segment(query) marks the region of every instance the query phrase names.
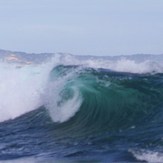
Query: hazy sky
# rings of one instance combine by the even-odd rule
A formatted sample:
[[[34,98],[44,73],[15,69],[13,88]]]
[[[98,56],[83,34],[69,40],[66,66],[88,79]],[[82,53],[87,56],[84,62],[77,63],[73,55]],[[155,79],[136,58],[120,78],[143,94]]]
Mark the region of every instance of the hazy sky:
[[[65,52],[80,55],[117,55],[124,54],[147,53],[152,53],[154,54],[163,53],[163,0],[0,0],[0,49],[4,49],[17,51],[36,52]]]

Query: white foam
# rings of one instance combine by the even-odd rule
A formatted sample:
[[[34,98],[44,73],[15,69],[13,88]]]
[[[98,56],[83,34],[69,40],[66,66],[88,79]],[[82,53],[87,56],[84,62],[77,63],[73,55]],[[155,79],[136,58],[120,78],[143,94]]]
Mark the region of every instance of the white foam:
[[[150,151],[145,150],[133,151],[134,150],[131,151],[136,158],[141,161],[146,161],[150,163],[162,163],[163,161],[163,153]]]
[[[73,96],[65,101],[61,103],[60,102],[62,101],[62,97],[61,92],[65,86],[66,82],[74,76],[74,72],[73,72],[66,74],[62,77],[57,78],[57,79],[50,82],[49,82],[47,87],[46,92],[44,95],[44,102],[45,106],[49,111],[51,117],[54,122],[62,122],[66,121],[76,114],[75,113],[78,111],[78,110],[82,102],[82,98],[77,88],[74,87],[74,86],[70,88],[73,93]]]
[[[57,65],[63,62],[62,61],[63,56],[61,55],[55,55],[52,59],[45,63],[40,64],[38,65],[34,64],[30,65],[22,65],[14,63],[8,63],[1,61],[0,64],[0,122],[10,119],[13,119],[23,114],[33,110],[44,104],[45,99],[43,99],[45,92],[45,88],[47,87],[49,78],[50,71]]]
[[[41,105],[42,105],[42,100],[41,102],[40,94],[42,94],[46,84],[48,76],[49,76],[49,70],[47,66],[43,64],[44,65],[33,65],[23,66],[20,68],[16,68],[21,65],[16,64],[0,63],[0,122],[10,119],[12,119],[20,115],[35,109]]]
[[[110,59],[110,58],[107,59],[103,57],[88,57],[85,59],[81,59],[76,56],[70,55],[60,55],[60,57],[58,57],[58,62],[59,60],[60,64],[67,65],[81,65],[86,67],[99,68],[109,69],[115,71],[123,72],[138,73],[153,73],[151,72],[162,73],[163,71],[163,55],[162,58],[159,60],[152,60],[152,57],[145,60],[144,57],[142,61],[137,61],[133,56],[133,59],[130,55],[130,57],[118,57],[114,58],[114,57]]]
[[[81,64],[88,66],[86,67],[99,68],[109,69],[111,70],[121,72],[139,73],[147,73],[156,72],[158,73],[163,72],[163,66],[162,66],[158,63],[151,61],[148,60],[148,61],[139,62],[139,63],[134,60],[123,58],[125,59],[114,60],[116,61],[109,60],[99,59],[83,61],[83,63]],[[74,63],[76,63],[75,61]]]

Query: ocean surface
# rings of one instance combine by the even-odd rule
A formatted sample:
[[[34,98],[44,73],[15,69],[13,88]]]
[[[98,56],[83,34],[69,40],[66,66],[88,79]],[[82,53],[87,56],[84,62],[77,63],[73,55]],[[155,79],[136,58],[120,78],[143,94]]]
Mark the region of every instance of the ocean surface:
[[[149,58],[136,59],[137,56],[108,58],[104,57],[78,57],[71,55],[55,54],[53,57],[41,63],[35,63],[28,65],[16,63],[9,63],[4,61],[0,61],[0,163],[81,163],[85,163],[140,162],[159,163],[163,162],[163,63],[163,57],[157,61]]]

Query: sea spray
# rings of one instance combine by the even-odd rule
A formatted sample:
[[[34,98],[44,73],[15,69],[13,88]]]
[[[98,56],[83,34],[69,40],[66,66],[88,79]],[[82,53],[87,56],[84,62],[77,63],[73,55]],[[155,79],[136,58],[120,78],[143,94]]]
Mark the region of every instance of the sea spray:
[[[35,109],[42,105],[43,105],[41,98],[41,94],[43,93],[49,74],[49,66],[51,66],[46,64],[38,65],[24,65],[14,64],[4,63],[4,62],[0,64],[0,121],[9,120],[7,119],[12,119],[20,115]]]

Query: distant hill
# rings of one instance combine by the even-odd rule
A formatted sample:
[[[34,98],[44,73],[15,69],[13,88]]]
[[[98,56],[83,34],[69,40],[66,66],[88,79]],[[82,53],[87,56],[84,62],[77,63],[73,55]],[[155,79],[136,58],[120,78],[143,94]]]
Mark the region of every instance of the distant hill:
[[[43,53],[37,54],[33,53],[17,52],[10,51],[6,50],[0,50],[0,59],[8,62],[12,62],[25,63],[29,64],[32,63],[41,63],[47,60],[48,59],[54,55],[51,53]]]
[[[0,60],[3,60],[9,62],[13,62],[29,64],[33,63],[38,64],[46,61],[54,55],[56,55],[53,53],[37,53],[39,54],[34,53],[16,52],[5,50],[0,50]],[[137,62],[141,62],[149,60],[150,61],[156,62],[163,63],[163,54],[158,55],[146,54],[135,54],[133,55],[129,55],[111,56],[93,56],[85,55],[81,56],[77,55],[76,56],[74,55],[74,57],[81,60],[90,59],[93,61],[93,60],[100,59],[105,59],[114,61],[122,59],[126,59],[133,60]],[[63,56],[69,55],[73,56],[73,55],[64,53],[58,53],[56,54],[61,54]]]

